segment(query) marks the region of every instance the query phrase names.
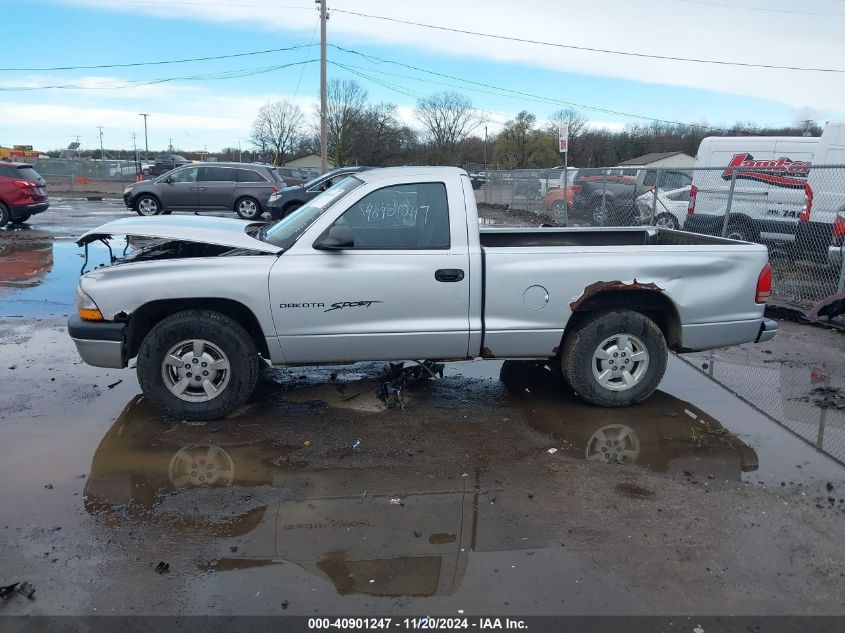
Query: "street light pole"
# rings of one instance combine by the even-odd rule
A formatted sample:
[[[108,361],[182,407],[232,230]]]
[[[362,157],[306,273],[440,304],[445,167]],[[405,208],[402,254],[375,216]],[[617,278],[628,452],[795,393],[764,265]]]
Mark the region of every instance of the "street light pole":
[[[145,159],[149,153],[148,141],[147,122],[148,113],[140,113],[139,115],[143,117],[144,119],[145,144]]]
[[[320,53],[321,57],[320,62],[320,96],[321,102],[320,109],[321,169],[323,173],[328,172],[327,123],[327,98],[326,75],[326,23],[328,18],[326,11],[326,0],[319,0],[320,8],[320,18],[321,36]]]

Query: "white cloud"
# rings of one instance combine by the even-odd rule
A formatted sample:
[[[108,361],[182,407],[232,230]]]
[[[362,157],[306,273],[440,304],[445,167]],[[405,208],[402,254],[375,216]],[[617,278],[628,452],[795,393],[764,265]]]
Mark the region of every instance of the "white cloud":
[[[659,0],[648,4],[619,0],[572,3],[554,3],[534,1],[487,0],[480,11],[478,4],[445,0],[418,2],[388,3],[378,0],[335,0],[330,7],[462,29],[582,46],[692,58],[721,59],[774,65],[835,67],[843,66],[845,47],[840,33],[841,19],[814,15],[799,15],[770,12],[737,12],[723,7]],[[444,32],[334,12],[329,22],[330,37],[369,44],[387,43],[444,55],[530,65],[562,71],[668,85],[697,88],[776,101],[794,108],[809,107],[841,111],[845,95],[845,82],[839,74],[772,70],[657,60],[557,48]],[[296,9],[281,9],[276,3],[257,0],[213,0],[191,3],[186,0],[138,2],[118,0],[65,0],[72,3],[170,18],[247,23],[261,29],[310,31],[317,17],[306,0],[300,0]],[[767,8],[795,8],[793,1],[771,0]],[[506,87],[513,67],[505,67],[498,85]],[[841,10],[841,4],[823,0],[818,6]],[[546,94],[557,92],[544,85],[536,91]]]

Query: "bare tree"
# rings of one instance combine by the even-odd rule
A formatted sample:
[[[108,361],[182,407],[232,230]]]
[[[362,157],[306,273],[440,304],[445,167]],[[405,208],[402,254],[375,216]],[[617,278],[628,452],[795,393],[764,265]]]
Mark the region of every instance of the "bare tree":
[[[300,140],[302,133],[303,116],[299,106],[288,100],[268,103],[261,107],[253,124],[251,140],[254,146],[263,152],[269,149],[273,151],[273,165],[281,165],[293,151]]]
[[[335,166],[342,166],[352,159],[354,151],[354,144],[356,133],[366,110],[367,92],[357,81],[333,79],[327,84],[328,110],[327,114],[328,136],[328,152]]]
[[[560,125],[565,124],[569,124],[569,136],[570,140],[575,140],[582,135],[587,128],[588,122],[587,118],[578,110],[572,107],[568,107],[556,111],[549,117],[550,125],[550,132],[557,134]]]
[[[434,150],[438,161],[453,162],[457,160],[457,148],[479,124],[479,120],[468,98],[456,92],[446,91],[431,95],[418,101],[416,109],[416,115],[427,131],[430,142]]]

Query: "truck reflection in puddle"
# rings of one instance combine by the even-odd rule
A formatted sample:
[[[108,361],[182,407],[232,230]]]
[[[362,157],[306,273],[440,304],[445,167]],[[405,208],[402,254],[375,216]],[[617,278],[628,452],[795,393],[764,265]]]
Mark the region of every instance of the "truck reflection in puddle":
[[[696,407],[660,390],[640,405],[623,409],[603,409],[582,405],[561,383],[560,377],[547,366],[539,363],[504,362],[500,377],[511,395],[516,412],[523,415],[527,423],[538,430],[551,434],[562,442],[562,448],[574,456],[597,462],[634,464],[658,472],[680,473],[691,472],[721,479],[739,480],[742,472],[757,471],[759,461],[755,452],[716,420]]]
[[[491,428],[461,429],[438,442],[450,444],[430,458],[409,458],[402,449],[384,445],[365,455],[336,445],[337,437],[312,436],[321,449],[291,440],[290,426],[315,430],[326,416],[325,404],[310,402],[305,389],[283,391],[279,403],[277,394],[230,419],[203,424],[169,423],[139,395],[132,400],[108,431],[95,453],[85,491],[85,508],[109,525],[150,521],[150,535],[159,534],[158,523],[175,532],[210,535],[200,571],[222,571],[291,563],[331,582],[339,595],[428,596],[452,594],[461,584],[471,552],[525,552],[559,546],[562,512],[577,512],[577,498],[558,506],[536,502],[533,490],[564,498],[567,492],[553,481],[567,465],[530,440],[527,456],[499,459],[478,449],[479,433],[494,433],[493,424],[506,425],[516,437],[523,421],[552,437],[565,454],[597,461],[636,464],[658,471],[692,470],[734,480],[757,465],[754,452],[703,412],[663,392],[642,405],[624,409],[599,409],[585,405],[557,386],[549,369],[529,363],[504,363],[500,403],[495,403],[494,423],[487,408],[481,416]],[[355,412],[354,424],[372,424],[371,438],[391,423],[413,413],[391,409],[379,412]],[[450,391],[413,387],[416,416],[435,415],[427,403],[441,404]],[[364,393],[373,378],[362,378],[337,387],[340,394]],[[346,411],[330,408],[338,418],[333,424],[343,429]],[[469,454],[471,467],[452,460]],[[241,488],[245,494],[213,496]],[[453,407],[440,415],[454,417]]]

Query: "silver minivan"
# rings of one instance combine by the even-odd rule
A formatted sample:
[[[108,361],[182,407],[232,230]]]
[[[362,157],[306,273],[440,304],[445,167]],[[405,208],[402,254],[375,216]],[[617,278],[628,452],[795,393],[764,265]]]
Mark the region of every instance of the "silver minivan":
[[[212,163],[196,163],[179,167],[157,178],[127,186],[124,191],[124,200],[127,207],[133,209],[140,215],[149,216],[176,211],[210,211],[233,210],[243,219],[252,220],[257,219],[266,211],[270,195],[279,189],[280,184],[272,170],[266,166],[240,163]]]

